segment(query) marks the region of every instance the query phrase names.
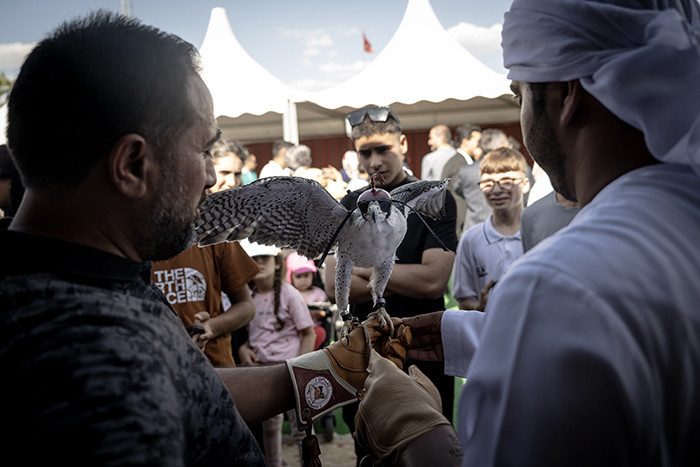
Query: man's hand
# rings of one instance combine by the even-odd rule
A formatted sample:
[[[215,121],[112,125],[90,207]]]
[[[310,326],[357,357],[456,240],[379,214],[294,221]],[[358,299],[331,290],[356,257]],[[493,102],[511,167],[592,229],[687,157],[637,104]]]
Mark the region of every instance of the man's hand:
[[[240,360],[242,365],[247,366],[253,366],[258,364],[259,360],[257,355],[248,342],[246,342],[240,346],[238,351]]]
[[[194,324],[200,326],[204,328],[204,333],[196,334],[192,336],[192,339],[202,351],[208,342],[212,339],[214,335],[211,327],[210,318],[211,318],[209,313],[205,311],[194,314],[194,319],[195,317]]]
[[[492,278],[483,288],[480,293],[479,300],[479,304],[476,309],[480,311],[484,311],[487,302],[489,298],[490,292],[495,285],[497,281]]]
[[[495,285],[497,281],[492,278],[481,290],[478,298],[466,298],[459,300],[459,305],[460,309],[465,310],[473,310],[484,311],[487,302],[489,298],[490,292]]]
[[[375,457],[384,463],[394,465],[401,457],[402,452],[417,439],[436,429],[454,433],[450,423],[441,413],[441,399],[438,390],[416,366],[410,366],[408,375],[400,370],[389,360],[372,351],[368,367],[369,375],[365,382],[366,393],[359,405],[355,421],[355,436],[358,441],[371,449]]]
[[[431,361],[443,361],[444,359],[441,330],[441,322],[443,311],[439,311],[410,317],[403,318],[401,322],[411,330],[412,340],[407,353],[407,358],[416,360]]]
[[[362,267],[353,266],[352,269],[352,275],[363,278],[367,281],[369,281],[373,272],[373,268],[360,268]]]

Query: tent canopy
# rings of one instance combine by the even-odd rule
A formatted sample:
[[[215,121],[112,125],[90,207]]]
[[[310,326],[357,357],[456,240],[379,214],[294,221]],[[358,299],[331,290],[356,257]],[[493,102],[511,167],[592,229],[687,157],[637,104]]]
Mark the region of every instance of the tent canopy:
[[[368,105],[391,105],[397,112],[406,130],[428,128],[438,123],[457,125],[465,123],[500,123],[518,121],[520,109],[510,97],[509,82],[505,76],[487,67],[451,37],[439,22],[428,0],[409,0],[406,11],[397,31],[387,45],[365,69],[350,79],[332,88],[316,93],[306,93],[288,87],[264,68],[246,52],[235,37],[223,8],[214,8],[201,50],[203,69],[202,76],[212,92],[218,122],[225,135],[248,141],[268,141],[282,137],[296,143],[300,134],[309,137],[345,134],[344,116],[350,111]]]
[[[409,0],[408,6],[399,27],[387,45],[372,63],[355,76],[333,88],[313,94],[309,100],[325,108],[334,109],[341,107],[360,108],[367,105],[413,104],[420,101],[441,102],[450,99],[465,101],[476,96],[495,98],[509,93],[509,82],[505,76],[496,72],[482,63],[450,36],[440,23],[428,0]]]
[[[470,122],[479,124],[517,122],[519,118],[519,107],[509,95],[496,98],[474,97],[465,101],[450,99],[438,103],[421,101],[411,104],[392,103],[392,107],[400,118],[404,130],[426,129],[440,123],[455,126]],[[297,103],[298,131],[302,137],[320,137],[345,134],[345,116],[355,108],[345,106],[334,109],[327,109],[310,102]],[[219,117],[217,121],[224,134],[250,142],[261,141],[269,141],[280,138],[282,134],[282,121],[279,114],[270,112],[260,116],[244,115],[237,118]]]
[[[301,99],[300,92],[289,87],[267,70],[248,54],[238,41],[233,32],[225,10],[220,7],[212,9],[210,20],[205,37],[200,50],[202,69],[201,75],[211,92],[214,102],[214,111],[217,116],[237,117],[243,114],[261,115],[269,112],[284,113],[288,111],[289,102]]]

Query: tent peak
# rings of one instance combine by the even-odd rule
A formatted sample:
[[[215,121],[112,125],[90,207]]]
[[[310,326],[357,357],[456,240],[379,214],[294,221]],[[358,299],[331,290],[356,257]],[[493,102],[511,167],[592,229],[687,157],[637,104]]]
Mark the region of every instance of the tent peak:
[[[201,75],[213,97],[215,114],[236,117],[245,113],[260,115],[270,111],[282,114],[288,111],[289,100],[294,101],[299,92],[289,87],[256,61],[243,47],[234,34],[225,9],[221,7],[214,7],[211,12],[209,24],[200,51],[202,70]]]
[[[390,105],[395,103],[412,104],[420,101],[441,102],[447,99],[467,100],[477,96],[493,98],[509,93],[509,84],[504,74],[500,74],[482,63],[453,38],[441,24],[428,0],[409,0],[405,13],[396,31],[388,43],[372,62],[356,75],[332,88],[315,93],[308,99],[323,107],[335,110],[344,106],[358,108],[371,104]]]

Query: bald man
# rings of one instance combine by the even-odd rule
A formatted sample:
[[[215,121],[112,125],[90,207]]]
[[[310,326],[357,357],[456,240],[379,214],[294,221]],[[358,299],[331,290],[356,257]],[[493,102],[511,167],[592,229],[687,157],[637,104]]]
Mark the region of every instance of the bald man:
[[[440,124],[430,129],[428,142],[431,152],[425,155],[421,162],[421,180],[440,180],[445,164],[456,154],[456,150],[451,143],[451,133],[448,125]]]

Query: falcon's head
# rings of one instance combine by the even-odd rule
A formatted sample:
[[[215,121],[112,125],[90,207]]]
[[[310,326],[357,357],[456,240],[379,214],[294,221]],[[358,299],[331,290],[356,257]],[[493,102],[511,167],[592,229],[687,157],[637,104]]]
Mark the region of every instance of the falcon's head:
[[[370,183],[371,189],[364,192],[360,195],[357,201],[357,205],[361,212],[362,217],[367,221],[371,220],[375,222],[378,220],[384,220],[390,216],[392,205],[392,200],[390,195],[387,191],[380,188],[376,188],[375,183],[375,178],[383,183],[383,177],[378,173],[374,173],[370,178]]]

